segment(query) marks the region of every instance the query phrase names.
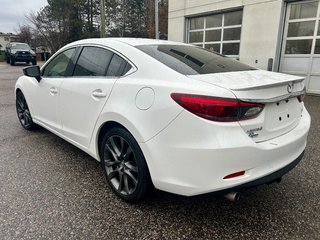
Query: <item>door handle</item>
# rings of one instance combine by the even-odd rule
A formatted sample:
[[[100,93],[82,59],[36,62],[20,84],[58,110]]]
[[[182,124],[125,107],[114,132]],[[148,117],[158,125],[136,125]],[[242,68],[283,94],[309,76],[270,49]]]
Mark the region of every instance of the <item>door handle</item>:
[[[54,95],[58,93],[58,91],[55,87],[51,87],[50,89],[50,93]]]
[[[98,98],[103,98],[107,96],[107,93],[102,92],[102,90],[101,89],[97,89],[92,92],[92,96]]]

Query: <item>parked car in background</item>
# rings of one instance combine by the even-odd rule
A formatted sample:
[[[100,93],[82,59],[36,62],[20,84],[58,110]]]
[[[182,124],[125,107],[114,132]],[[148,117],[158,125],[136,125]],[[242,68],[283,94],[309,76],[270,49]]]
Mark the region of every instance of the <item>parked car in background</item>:
[[[6,62],[12,64],[10,65],[15,65],[16,62],[23,62],[28,63],[26,64],[32,63],[32,65],[36,65],[37,63],[36,57],[36,53],[31,49],[29,45],[25,43],[15,42],[11,42],[6,45],[5,56],[6,58]]]
[[[304,78],[290,75],[265,71],[256,69],[224,56],[196,46],[175,42],[146,39],[109,38],[81,40],[67,45],[54,54],[42,67],[32,66],[24,69],[25,75],[17,80],[15,89],[17,114],[21,124],[26,130],[31,130],[40,125],[83,150],[101,162],[108,183],[116,195],[127,201],[136,201],[142,198],[152,184],[158,189],[187,196],[211,193],[226,194],[235,200],[238,196],[237,192],[247,188],[267,183],[280,182],[281,177],[296,166],[302,158],[306,144],[310,123],[310,117],[303,103],[305,91]]]

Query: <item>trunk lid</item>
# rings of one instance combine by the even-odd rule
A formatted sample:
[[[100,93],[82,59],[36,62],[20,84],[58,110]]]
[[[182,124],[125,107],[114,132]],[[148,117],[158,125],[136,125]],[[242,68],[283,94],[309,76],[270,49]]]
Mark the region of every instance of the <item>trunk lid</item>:
[[[260,70],[251,70],[253,71],[232,72],[198,75],[189,75],[188,77],[221,87],[231,90],[235,96],[237,98],[243,101],[261,103],[265,104],[264,109],[257,118],[241,121],[238,122],[248,136],[256,142],[266,141],[284,134],[293,129],[300,121],[303,104],[299,102],[297,96],[302,94],[305,88],[304,83],[304,78],[290,75]]]

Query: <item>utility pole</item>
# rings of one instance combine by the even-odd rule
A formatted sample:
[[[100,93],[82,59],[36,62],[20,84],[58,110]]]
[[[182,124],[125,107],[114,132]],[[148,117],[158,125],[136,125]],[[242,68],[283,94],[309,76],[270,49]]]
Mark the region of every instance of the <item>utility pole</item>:
[[[100,36],[101,38],[105,38],[106,37],[105,28],[106,25],[105,20],[105,0],[100,0],[100,7],[101,11],[100,9],[101,19],[101,23]]]
[[[155,0],[155,38],[158,39],[159,39],[159,19],[158,4],[158,0]]]

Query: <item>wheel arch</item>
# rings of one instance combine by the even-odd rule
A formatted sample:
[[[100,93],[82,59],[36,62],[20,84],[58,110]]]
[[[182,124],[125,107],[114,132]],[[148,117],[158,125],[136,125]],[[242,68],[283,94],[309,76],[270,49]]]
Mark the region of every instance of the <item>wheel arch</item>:
[[[129,132],[135,140],[139,143],[140,139],[141,141],[141,136],[133,126],[129,127],[128,128],[128,124],[124,124],[122,121],[114,120],[107,120],[109,121],[104,121],[100,126],[97,132],[96,137],[95,143],[96,147],[98,160],[101,161],[101,144],[104,134],[108,131],[113,128],[118,127],[122,128]]]
[[[110,130],[111,129],[116,127],[120,127],[123,128],[127,130],[124,126],[119,123],[115,121],[108,121],[104,123],[103,123],[98,132],[96,144],[97,144],[96,149],[97,147],[98,156],[101,162],[101,145],[104,134]]]
[[[17,95],[20,91],[22,93],[26,99],[27,103],[28,102],[26,97],[20,86],[16,86],[15,91],[15,99]]]
[[[111,129],[117,127],[123,128],[124,129],[137,141],[138,145],[139,145],[139,142],[136,136],[123,124],[113,120],[109,120],[109,121],[104,122],[100,127],[98,132],[97,133],[96,141],[97,157],[98,158],[97,160],[101,163],[101,145],[103,138],[104,134]],[[143,153],[143,149],[139,146],[141,150],[141,151],[144,156],[148,172],[150,179],[152,179],[149,165],[144,152]],[[142,137],[139,135],[138,133],[139,137]]]
[[[20,87],[17,87],[15,90],[15,94],[19,93],[17,92],[22,92],[23,93]]]
[[[15,92],[15,97],[18,92],[22,92],[28,104],[29,109],[33,117],[36,117],[38,112],[36,100],[37,94],[37,86],[38,82],[35,79],[33,80],[25,76],[22,76],[18,78],[15,85],[15,89],[14,94]]]

